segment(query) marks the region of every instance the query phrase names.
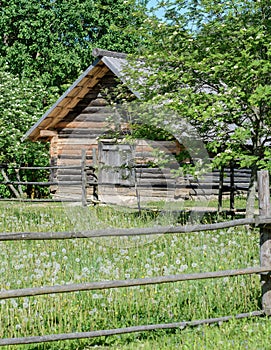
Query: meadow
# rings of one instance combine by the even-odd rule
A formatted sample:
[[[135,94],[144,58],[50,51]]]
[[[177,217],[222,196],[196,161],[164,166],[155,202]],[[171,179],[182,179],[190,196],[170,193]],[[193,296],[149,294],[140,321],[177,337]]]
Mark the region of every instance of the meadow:
[[[109,280],[137,278],[184,273],[202,272],[259,266],[259,232],[248,227],[239,227],[209,232],[200,232],[189,234],[172,234],[134,238],[105,238],[44,241],[30,241],[0,242],[0,288],[5,290],[29,287]],[[258,275],[250,275],[209,280],[180,282],[149,286],[57,294],[4,300],[0,300],[0,338],[30,336],[118,328],[136,325],[179,322],[232,315],[261,309],[260,300],[260,281]],[[155,331],[81,340],[6,347],[2,349],[35,350],[44,349],[148,349],[246,349],[270,349],[271,322],[265,316],[221,323],[212,326],[190,327],[180,330]],[[129,211],[124,209],[118,210],[112,207],[91,207],[85,208],[59,204],[40,204],[0,203],[0,232],[47,231],[65,231],[112,227],[139,227],[183,223],[184,217],[167,213]]]

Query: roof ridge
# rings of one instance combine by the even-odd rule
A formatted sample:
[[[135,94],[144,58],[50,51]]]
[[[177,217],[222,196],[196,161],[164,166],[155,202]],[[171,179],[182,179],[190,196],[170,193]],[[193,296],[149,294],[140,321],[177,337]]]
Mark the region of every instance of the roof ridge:
[[[103,57],[103,56],[119,58],[126,58],[127,56],[127,54],[125,53],[115,51],[111,51],[98,48],[94,48],[92,51],[92,55],[95,57]]]

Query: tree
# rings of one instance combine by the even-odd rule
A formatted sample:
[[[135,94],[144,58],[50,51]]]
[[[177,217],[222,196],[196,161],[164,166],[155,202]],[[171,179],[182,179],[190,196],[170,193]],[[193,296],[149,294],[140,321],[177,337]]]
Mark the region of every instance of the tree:
[[[50,91],[44,87],[40,81],[31,81],[25,78],[21,79],[2,69],[0,73],[0,163],[3,176],[3,171],[12,179],[16,181],[15,173],[8,166],[13,165],[27,166],[29,165],[44,166],[48,165],[48,148],[46,144],[39,143],[21,142],[21,138],[25,133],[36,121],[42,115],[45,107],[44,100],[50,105],[57,95]],[[27,178],[30,182],[34,175],[37,180],[45,175],[42,173],[28,173]],[[8,196],[9,192],[5,186],[1,186],[0,190],[0,194],[4,196]]]
[[[221,166],[233,160],[243,167],[250,167],[252,172],[247,204],[247,215],[251,215],[250,208],[255,196],[256,171],[260,168],[271,168],[269,147],[271,139],[271,86],[270,82],[271,62],[271,15],[270,2],[266,0],[254,1],[250,0],[234,1],[214,0],[175,1],[174,5],[165,3],[167,21],[163,22],[155,19],[144,24],[149,28],[143,32],[152,36],[151,45],[142,52],[148,73],[139,88],[145,98],[153,103],[164,103],[196,127],[211,153],[215,155],[214,166]],[[139,73],[144,76],[144,69]]]
[[[138,27],[144,16],[144,2],[139,4],[136,0],[123,1],[119,0],[85,0],[81,1],[77,0],[0,0],[0,54],[9,66],[10,73],[23,77],[34,78],[39,77],[46,86],[60,86],[74,81],[82,70],[86,69],[93,60],[91,53],[94,46],[110,50],[118,50],[128,52],[134,51],[139,43],[139,36],[135,33],[127,33],[126,28],[130,26]],[[134,16],[139,11],[142,15]]]

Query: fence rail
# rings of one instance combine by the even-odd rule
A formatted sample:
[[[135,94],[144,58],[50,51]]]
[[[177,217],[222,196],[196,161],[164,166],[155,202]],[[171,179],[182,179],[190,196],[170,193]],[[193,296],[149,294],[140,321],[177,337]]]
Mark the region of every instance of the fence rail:
[[[123,228],[116,229],[112,228],[108,229],[99,229],[88,231],[60,232],[29,232],[7,233],[0,234],[0,241],[21,240],[52,240],[63,239],[86,238],[118,237],[123,237],[149,235],[181,233],[189,233],[201,231],[205,231],[222,229],[245,225],[261,224],[271,222],[271,217],[269,218],[250,218],[231,220],[231,221],[202,225],[170,226],[161,226],[142,228],[127,229]]]
[[[87,157],[84,149],[78,159],[79,162],[81,156],[81,164],[77,165],[28,166],[24,166],[4,164],[0,164],[0,171],[4,179],[0,184],[8,186],[11,192],[16,199],[24,200],[21,186],[32,186],[32,190],[36,186],[63,186],[63,196],[66,187],[81,186],[81,193],[77,193],[77,198],[71,201],[81,202],[83,206],[92,203],[96,204],[98,199],[98,185],[112,187],[112,179],[102,179],[100,171],[103,167],[95,159],[91,165],[87,165]],[[144,168],[144,172],[148,172],[146,177],[140,176],[140,188],[143,194],[150,186],[150,178],[152,178],[152,184],[156,189],[160,186],[163,190],[166,185],[168,190],[176,189],[178,193],[183,191],[183,196],[188,195],[186,190],[189,186],[191,196],[198,195],[203,196],[218,195],[218,210],[222,212],[222,198],[224,194],[229,195],[230,201],[230,209],[233,214],[235,208],[234,204],[235,198],[235,194],[239,191],[243,192],[247,191],[250,174],[249,170],[243,170],[240,176],[240,170],[234,169],[233,164],[230,165],[229,169],[223,168],[219,170],[213,170],[202,183],[198,181],[192,176],[187,175],[186,180],[190,183],[176,183],[168,179],[165,184],[161,182],[160,173],[156,174],[153,172],[153,168],[149,169],[145,166],[138,164],[134,170]],[[51,171],[51,175],[49,181],[21,181],[20,176],[20,172],[25,170],[40,170]],[[55,177],[58,170],[70,170]],[[6,170],[12,170],[15,172],[11,177]],[[90,190],[87,191],[87,187],[94,191],[90,194]],[[147,170],[151,170],[151,177]],[[117,168],[123,170],[123,166]],[[56,201],[53,197],[50,201]],[[99,173],[99,184],[98,181],[98,171]],[[139,187],[136,183],[137,191]],[[227,173],[227,177],[223,176]],[[71,188],[71,191],[75,190]]]
[[[141,286],[176,282],[208,279],[230,277],[236,276],[267,273],[271,271],[271,267],[252,267],[248,268],[231,270],[224,270],[212,272],[198,273],[163,276],[159,276],[151,278],[129,279],[125,280],[105,281],[85,283],[49,286],[30,288],[2,291],[0,293],[0,300],[4,299],[42,295],[73,292],[79,291],[100,290],[118,288]]]
[[[4,181],[0,181],[0,184],[4,185],[9,187],[11,191],[15,196],[17,200],[25,201],[21,188],[21,186],[43,186],[47,187],[54,186],[81,186],[81,198],[77,199],[73,199],[67,200],[73,202],[81,202],[84,207],[88,204],[87,193],[87,188],[91,186],[93,187],[93,198],[96,198],[96,192],[97,181],[96,176],[94,172],[95,168],[92,166],[86,164],[86,152],[82,150],[81,161],[81,165],[72,165],[64,166],[66,165],[48,166],[26,166],[12,165],[12,166],[0,164],[0,168],[2,176],[4,179]],[[73,180],[63,180],[55,181],[51,179],[48,181],[21,181],[19,174],[20,170],[47,170],[51,171],[62,170],[78,170],[79,172],[78,177]],[[11,180],[7,171],[9,169],[15,171],[16,175],[16,180]],[[87,172],[92,170],[91,179],[87,179]],[[52,199],[47,199],[47,202],[54,202],[58,200]],[[13,186],[18,186],[18,190],[16,187]]]
[[[260,274],[261,278],[262,294],[262,310],[250,312],[233,316],[227,316],[202,320],[164,324],[145,325],[123,328],[76,333],[58,334],[17,338],[8,338],[0,340],[0,346],[36,343],[85,338],[90,338],[113,335],[162,329],[177,328],[181,329],[187,326],[195,326],[203,324],[208,324],[249,317],[256,317],[271,314],[271,284],[270,280],[271,264],[271,228],[269,178],[269,174],[264,171],[258,172],[259,182],[259,208],[260,216],[254,218],[242,219],[206,225],[191,225],[174,227],[170,226],[133,229],[121,229],[99,230],[84,232],[60,232],[56,233],[50,232],[41,233],[37,232],[13,233],[4,233],[0,234],[0,241],[19,240],[28,240],[81,238],[88,238],[120,236],[148,235],[159,234],[186,233],[201,231],[215,230],[243,225],[252,225],[259,226],[260,230],[260,246],[261,266],[241,269],[164,276],[160,276],[149,278],[94,282],[56,286],[49,286],[11,290],[5,290],[0,292],[0,299],[4,299],[58,293],[62,293],[100,289],[118,288],[185,281],[236,276],[243,275]]]
[[[138,326],[134,326],[123,328],[105,330],[101,330],[85,332],[66,333],[62,334],[56,334],[41,336],[37,336],[16,338],[12,338],[0,339],[0,346],[9,345],[17,345],[39,343],[58,341],[79,339],[88,338],[92,338],[106,336],[119,335],[123,334],[139,332],[156,330],[163,329],[182,329],[188,326],[194,327],[206,324],[210,325],[216,323],[229,321],[233,319],[240,319],[252,317],[257,317],[265,315],[263,311],[254,311],[252,312],[239,314],[234,316],[226,316],[218,318],[212,318],[201,320],[196,320],[188,322],[180,322],[164,324],[158,324]]]

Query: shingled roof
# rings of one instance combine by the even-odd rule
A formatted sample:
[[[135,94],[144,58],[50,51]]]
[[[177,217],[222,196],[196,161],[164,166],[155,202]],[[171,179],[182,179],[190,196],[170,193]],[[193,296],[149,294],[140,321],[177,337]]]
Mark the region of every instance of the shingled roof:
[[[72,85],[54,104],[28,131],[23,137],[22,140],[30,139],[30,140],[34,141],[38,139],[40,135],[40,130],[50,130],[72,110],[85,96],[100,80],[110,69],[124,84],[125,82],[125,78],[123,71],[124,66],[127,65],[126,54],[124,53],[98,49],[93,49],[93,56],[97,58],[92,65],[90,65]],[[130,89],[137,97],[139,97],[137,92]]]

